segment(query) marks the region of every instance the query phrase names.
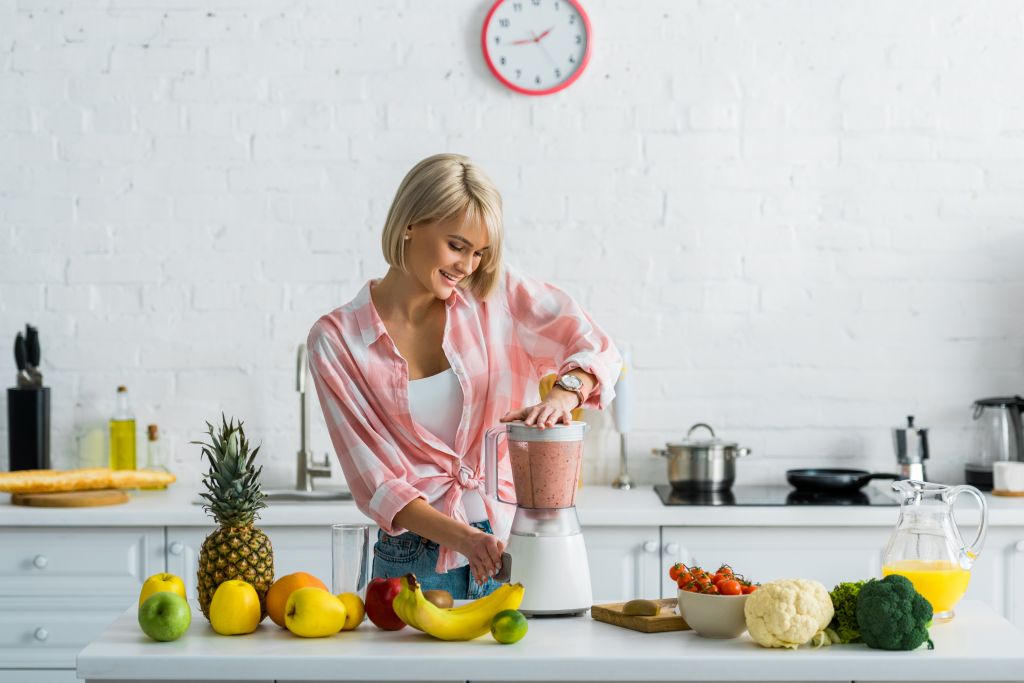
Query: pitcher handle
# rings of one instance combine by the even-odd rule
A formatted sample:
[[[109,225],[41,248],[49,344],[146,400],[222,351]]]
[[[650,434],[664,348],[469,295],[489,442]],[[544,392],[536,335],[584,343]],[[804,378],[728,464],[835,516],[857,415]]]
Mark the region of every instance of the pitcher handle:
[[[501,498],[498,485],[497,448],[498,439],[504,436],[507,437],[507,424],[488,429],[485,435],[485,490],[487,495],[503,503],[515,505],[515,501],[507,501]]]
[[[957,497],[962,493],[967,493],[973,496],[979,503],[981,515],[977,536],[969,546],[965,545],[959,529],[959,525],[954,521],[953,526],[957,535],[957,540],[961,547],[960,552],[959,563],[963,569],[970,569],[982,549],[987,529],[987,503],[983,495],[977,488],[967,485],[954,486],[947,499],[951,507],[951,517],[952,515],[952,507]]]

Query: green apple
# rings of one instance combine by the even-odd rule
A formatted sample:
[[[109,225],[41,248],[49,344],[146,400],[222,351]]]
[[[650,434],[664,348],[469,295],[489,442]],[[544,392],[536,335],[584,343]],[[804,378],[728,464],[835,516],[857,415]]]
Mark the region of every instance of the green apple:
[[[185,633],[191,624],[191,610],[186,600],[175,592],[162,591],[153,594],[138,608],[138,621],[143,632],[151,638],[158,641],[172,641],[177,639]]]

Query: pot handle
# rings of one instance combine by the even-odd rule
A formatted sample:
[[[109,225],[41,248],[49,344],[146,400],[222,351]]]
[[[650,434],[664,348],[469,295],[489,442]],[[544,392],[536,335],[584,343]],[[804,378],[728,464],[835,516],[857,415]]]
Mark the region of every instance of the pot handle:
[[[753,449],[745,448],[739,448],[736,453],[736,457],[743,457],[751,455]]]
[[[713,439],[715,438],[715,434],[711,426],[706,423],[696,423],[690,427],[686,435],[686,438],[689,438],[692,433],[697,429],[701,427],[706,428],[710,433]]]
[[[652,455],[666,457],[670,454],[665,449],[652,448]]]

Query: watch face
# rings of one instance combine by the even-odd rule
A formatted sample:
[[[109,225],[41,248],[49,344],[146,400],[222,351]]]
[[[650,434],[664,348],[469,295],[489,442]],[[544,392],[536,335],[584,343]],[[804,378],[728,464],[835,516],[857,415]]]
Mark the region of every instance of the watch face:
[[[566,374],[568,375],[563,375],[560,379],[560,383],[566,387],[572,390],[576,390],[582,387],[582,381],[577,376]]]

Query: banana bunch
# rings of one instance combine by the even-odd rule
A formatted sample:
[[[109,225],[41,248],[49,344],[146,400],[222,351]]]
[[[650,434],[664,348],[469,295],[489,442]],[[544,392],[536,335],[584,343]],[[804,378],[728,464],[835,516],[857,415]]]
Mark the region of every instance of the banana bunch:
[[[518,608],[523,599],[524,589],[523,584],[504,584],[491,594],[461,606],[445,609],[438,607],[426,599],[414,574],[410,573],[401,578],[402,589],[393,602],[393,608],[398,617],[408,625],[437,638],[450,641],[471,640],[488,633],[494,616],[503,610]]]

